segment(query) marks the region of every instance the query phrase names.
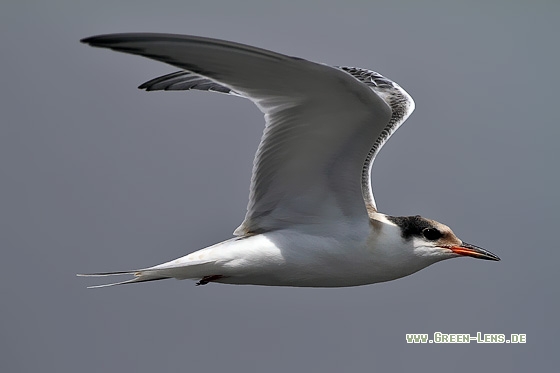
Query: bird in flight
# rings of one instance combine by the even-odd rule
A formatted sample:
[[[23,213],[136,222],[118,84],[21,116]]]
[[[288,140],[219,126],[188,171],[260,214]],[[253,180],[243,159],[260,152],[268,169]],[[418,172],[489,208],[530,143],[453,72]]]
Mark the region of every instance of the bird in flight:
[[[419,216],[390,216],[377,211],[371,187],[371,166],[382,146],[414,110],[414,102],[408,93],[394,82],[374,71],[354,67],[330,66],[238,43],[196,36],[144,33],[96,35],[81,41],[89,45],[142,56],[176,66],[179,71],[149,81],[138,87],[147,91],[166,90],[204,90],[248,98],[265,114],[265,129],[255,157],[246,217],[232,238],[162,264],[138,270],[87,274],[83,276],[133,275],[130,280],[91,287],[99,287],[172,278],[196,280],[198,285],[217,283],[305,287],[349,287],[388,281],[407,276],[441,260],[464,256],[499,261],[495,254],[460,240],[447,225]]]

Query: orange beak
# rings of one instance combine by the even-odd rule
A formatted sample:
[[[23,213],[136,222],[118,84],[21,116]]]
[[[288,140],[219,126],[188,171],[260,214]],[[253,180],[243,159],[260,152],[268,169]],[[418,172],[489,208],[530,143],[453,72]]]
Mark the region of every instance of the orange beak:
[[[496,255],[486,250],[476,246],[464,242],[459,246],[452,246],[448,248],[458,255],[474,257],[475,258],[489,260],[500,261],[500,258]]]

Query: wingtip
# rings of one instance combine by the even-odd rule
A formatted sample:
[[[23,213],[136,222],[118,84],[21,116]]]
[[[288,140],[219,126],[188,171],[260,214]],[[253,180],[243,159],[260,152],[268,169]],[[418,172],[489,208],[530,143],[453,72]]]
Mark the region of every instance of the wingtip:
[[[92,45],[94,44],[99,37],[104,36],[102,35],[95,35],[97,36],[92,36],[84,38],[81,39],[80,42],[85,44]]]
[[[148,82],[143,83],[137,87],[138,89],[143,90],[147,92],[151,91],[155,91],[155,89],[153,89],[151,85],[147,84],[151,82],[152,81],[148,81]]]
[[[171,36],[178,37],[182,35],[175,35],[156,33],[111,33],[105,34],[96,35],[80,39],[80,42],[93,46],[104,47],[110,48],[110,46],[118,44],[123,43],[138,41],[145,41],[150,40],[154,38],[161,38],[167,36]]]
[[[81,43],[88,45],[92,47],[105,47],[109,44],[105,37],[108,35],[96,35],[98,36],[93,36],[81,39],[80,42]]]
[[[87,44],[91,46],[107,47],[108,45],[117,43],[123,41],[128,34],[103,34],[99,35],[96,35],[84,38],[79,41],[82,43]]]

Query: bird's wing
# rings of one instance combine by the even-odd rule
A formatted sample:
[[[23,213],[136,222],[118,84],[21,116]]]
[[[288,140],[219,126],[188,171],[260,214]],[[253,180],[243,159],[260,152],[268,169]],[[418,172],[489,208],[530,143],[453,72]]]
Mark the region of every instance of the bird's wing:
[[[152,91],[163,90],[167,91],[190,90],[198,90],[209,91],[227,94],[239,95],[234,91],[212,80],[188,71],[178,71],[148,81],[140,85],[138,88],[148,91]]]
[[[382,145],[412,110],[413,104],[404,91],[387,79],[367,70],[332,67],[237,43],[201,37],[161,34],[112,34],[87,38],[82,41],[90,45],[143,56],[170,64],[193,74],[205,84],[214,84],[218,91],[230,90],[253,101],[265,115],[266,125],[254,162],[249,203],[245,220],[235,233],[241,235],[280,229],[296,224],[325,224],[346,219],[367,219],[369,210],[375,211],[369,176],[371,163]],[[167,75],[152,84],[176,78],[180,79],[183,75]],[[403,92],[405,99],[395,100]],[[404,108],[399,114],[394,111]]]

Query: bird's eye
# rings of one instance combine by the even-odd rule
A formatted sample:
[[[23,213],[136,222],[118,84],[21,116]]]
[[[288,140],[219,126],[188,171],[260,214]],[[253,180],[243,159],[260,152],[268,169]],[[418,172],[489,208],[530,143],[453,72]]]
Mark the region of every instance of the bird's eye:
[[[428,240],[434,241],[432,240],[437,240],[442,237],[442,234],[438,229],[434,228],[427,228],[422,231],[423,236]]]

